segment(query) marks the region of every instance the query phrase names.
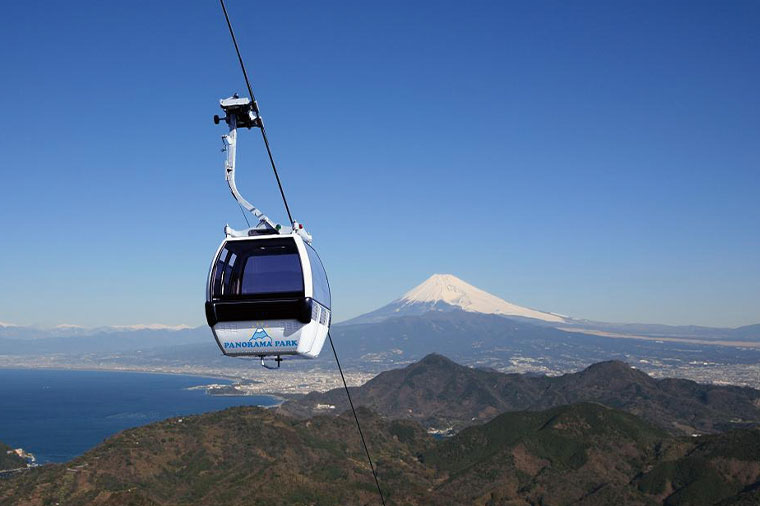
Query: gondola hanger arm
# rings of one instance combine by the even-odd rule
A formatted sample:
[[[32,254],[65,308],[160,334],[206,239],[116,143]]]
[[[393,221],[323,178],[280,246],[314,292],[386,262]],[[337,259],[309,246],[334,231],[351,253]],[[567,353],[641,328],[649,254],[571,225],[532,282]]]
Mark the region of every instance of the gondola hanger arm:
[[[278,229],[277,225],[270,220],[266,215],[243,197],[237,188],[235,179],[236,171],[237,135],[238,127],[250,128],[261,124],[261,120],[256,112],[250,99],[234,96],[220,100],[220,104],[225,113],[225,117],[214,116],[214,122],[219,123],[222,119],[228,124],[228,133],[222,136],[227,154],[225,164],[225,178],[232,194],[236,201],[246,210],[252,213],[259,221],[256,228],[267,228],[273,231]]]
[[[236,94],[231,97],[220,100],[220,105],[225,113],[224,118],[214,115],[214,122],[218,124],[223,120],[228,126],[228,133],[222,136],[223,141],[227,155],[225,163],[225,177],[231,192],[236,201],[246,210],[251,213],[259,220],[257,226],[246,231],[237,231],[229,227],[225,227],[225,233],[229,236],[248,236],[258,232],[287,234],[288,233],[295,233],[302,237],[306,242],[311,243],[312,237],[306,230],[300,222],[293,221],[292,226],[284,228],[280,225],[275,223],[259,209],[243,197],[236,186],[236,161],[238,128],[262,128],[262,122],[255,102],[245,97],[240,97]]]

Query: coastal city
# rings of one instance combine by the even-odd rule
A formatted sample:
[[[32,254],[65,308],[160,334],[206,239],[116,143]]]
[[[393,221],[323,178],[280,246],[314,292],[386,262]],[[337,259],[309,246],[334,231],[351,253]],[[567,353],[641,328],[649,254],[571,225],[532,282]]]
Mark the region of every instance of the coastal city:
[[[295,395],[303,395],[313,391],[322,392],[344,386],[334,364],[326,361],[315,363],[300,361],[284,361],[280,370],[265,370],[254,361],[237,361],[229,365],[180,364],[174,363],[145,365],[133,362],[131,356],[114,357],[80,356],[75,360],[65,355],[51,355],[32,357],[0,355],[0,368],[36,368],[117,371],[187,375],[226,380],[226,384],[208,383],[208,393],[214,395],[269,395],[286,398]],[[736,360],[716,361],[686,359],[675,356],[656,357],[651,355],[627,357],[624,361],[656,378],[681,378],[703,383],[744,386],[760,388],[760,362],[747,360],[741,350],[736,350]],[[469,366],[486,368],[506,373],[558,375],[579,371],[593,363],[583,357],[570,355],[559,358],[516,354],[508,356],[494,353],[470,361]],[[359,386],[385,370],[406,366],[415,360],[397,360],[371,363],[371,369],[365,370],[354,361],[344,371],[348,386]],[[757,350],[746,350],[757,355]]]

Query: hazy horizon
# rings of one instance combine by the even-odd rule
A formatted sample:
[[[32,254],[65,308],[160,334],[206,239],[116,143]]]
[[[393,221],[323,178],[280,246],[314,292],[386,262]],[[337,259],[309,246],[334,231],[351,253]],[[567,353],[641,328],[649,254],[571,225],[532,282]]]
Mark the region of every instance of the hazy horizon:
[[[76,329],[91,330],[99,328],[105,328],[129,330],[177,330],[194,329],[200,327],[204,327],[205,323],[195,325],[191,325],[183,323],[176,324],[156,322],[134,322],[130,324],[120,323],[122,324],[89,326],[73,323],[61,323],[46,326],[33,323],[22,324],[0,321],[0,327],[17,327],[26,326],[43,328],[62,329]],[[449,277],[449,274],[433,274],[422,283],[396,298],[388,303],[406,298],[411,293],[426,285],[429,281],[436,277]],[[573,315],[565,315],[548,310],[544,310],[544,312],[578,320],[589,320],[586,318],[580,317]],[[624,324],[661,324],[661,322],[639,322],[627,321],[625,322],[607,322],[605,323]],[[334,321],[338,323],[350,320],[365,313]],[[370,309],[368,312],[370,312],[386,305],[386,303],[378,307]],[[439,298],[441,302],[449,302],[444,299]],[[527,308],[532,309],[542,310],[540,308]],[[476,309],[470,309],[474,311],[479,311]],[[511,303],[514,301],[507,301],[506,302]],[[465,281],[460,279],[457,281]],[[687,323],[685,325],[692,325]]]

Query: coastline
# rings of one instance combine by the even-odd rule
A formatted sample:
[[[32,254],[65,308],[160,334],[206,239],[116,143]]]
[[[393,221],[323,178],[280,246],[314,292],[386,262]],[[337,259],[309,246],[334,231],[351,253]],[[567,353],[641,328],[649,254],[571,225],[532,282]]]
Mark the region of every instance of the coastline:
[[[220,396],[209,394],[206,386],[210,384],[233,384],[228,379],[220,380],[208,376],[158,372],[151,372],[76,368],[32,367],[1,367],[0,392],[5,410],[0,421],[0,440],[14,448],[22,448],[35,455],[40,464],[66,462],[96,446],[105,439],[122,431],[175,417],[181,417],[222,410],[238,406],[257,406],[265,409],[279,407],[285,400],[282,396],[259,393],[246,395]]]
[[[60,365],[42,366],[16,365],[5,365],[0,363],[0,370],[41,370],[64,371],[101,372],[131,373],[195,377],[214,380],[231,381],[239,381],[247,379],[240,376],[229,376],[211,373],[203,373],[199,371],[194,372],[170,371],[151,369],[127,368],[92,367],[93,366],[77,367],[68,367]]]
[[[99,372],[122,373],[144,374],[174,376],[184,376],[209,380],[228,381],[230,385],[234,385],[235,383],[246,379],[235,376],[209,375],[198,373],[170,372],[151,370],[125,369],[93,368],[44,367],[23,367],[19,366],[13,367],[9,367],[0,365],[0,370],[10,371],[15,370],[23,370],[25,371],[42,370],[66,372],[70,371],[83,372]],[[279,406],[290,398],[297,397],[303,394],[288,394],[280,392],[263,392],[232,394],[215,394],[209,393],[208,385],[204,384],[186,388],[186,390],[203,389],[207,395],[215,397],[252,397],[261,396],[268,397],[276,401],[276,403],[261,407],[270,408],[274,408]]]
[[[0,369],[108,372],[121,372],[184,376],[202,378],[210,382],[223,381],[232,384],[238,383],[245,386],[242,390],[245,395],[262,395],[286,399],[307,394],[313,391],[321,392],[342,387],[341,379],[334,371],[312,366],[307,368],[300,366],[287,371],[287,374],[280,374],[239,362],[228,365],[191,365],[186,363],[174,364],[135,364],[125,363],[115,364],[109,360],[97,357],[83,357],[78,361],[72,360],[70,356],[54,355],[35,357],[0,354]],[[359,386],[377,375],[377,372],[347,371],[346,378],[350,386]]]

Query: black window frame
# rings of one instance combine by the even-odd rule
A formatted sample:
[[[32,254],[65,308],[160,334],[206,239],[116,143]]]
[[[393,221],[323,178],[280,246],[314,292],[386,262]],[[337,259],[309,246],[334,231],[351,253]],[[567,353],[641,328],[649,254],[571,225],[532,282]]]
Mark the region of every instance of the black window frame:
[[[328,309],[331,309],[331,292],[329,282],[326,271],[317,251],[308,243],[304,242],[307,251],[307,255],[311,267],[312,289],[312,299]],[[314,264],[313,258],[316,258],[317,266],[322,275],[328,299],[327,301],[321,300],[323,297],[318,297],[316,287],[315,265]]]
[[[227,241],[222,247],[215,263],[212,275],[211,290],[211,301],[275,300],[303,298],[305,294],[303,264],[300,252],[294,239],[289,237],[274,237],[274,238]],[[296,291],[283,291],[248,294],[242,294],[242,289],[244,270],[249,258],[253,256],[248,249],[255,246],[259,246],[264,242],[279,242],[287,246],[293,246],[289,254],[295,254],[297,258],[300,272],[300,289]],[[228,267],[232,267],[229,273],[225,273],[223,278],[219,278],[221,272],[226,271]],[[234,284],[232,293],[222,293],[229,290],[231,280]],[[229,260],[235,256],[234,266],[229,266]],[[221,257],[226,253],[225,259]]]

